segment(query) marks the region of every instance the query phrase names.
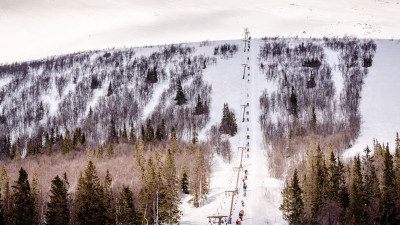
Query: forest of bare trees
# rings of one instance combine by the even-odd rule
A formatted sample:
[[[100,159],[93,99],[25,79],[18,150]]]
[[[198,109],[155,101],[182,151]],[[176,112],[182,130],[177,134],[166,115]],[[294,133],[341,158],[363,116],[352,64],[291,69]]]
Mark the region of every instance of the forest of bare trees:
[[[344,37],[346,38],[300,39],[265,38],[260,51],[260,68],[266,76],[267,80],[277,85],[277,90],[265,90],[260,99],[260,103],[263,114],[259,117],[266,142],[272,144],[268,154],[271,159],[271,167],[276,177],[284,176],[284,161],[289,162],[291,158],[304,154],[310,134],[326,146],[328,142],[332,143],[334,149],[341,151],[351,146],[352,142],[358,137],[361,123],[361,116],[359,110],[359,104],[363,81],[368,72],[368,67],[372,65],[372,61],[376,50],[376,44],[372,41]],[[343,79],[343,89],[338,93],[333,78],[333,68],[328,62],[325,52],[326,48],[332,49],[337,55],[339,63],[336,67]]]

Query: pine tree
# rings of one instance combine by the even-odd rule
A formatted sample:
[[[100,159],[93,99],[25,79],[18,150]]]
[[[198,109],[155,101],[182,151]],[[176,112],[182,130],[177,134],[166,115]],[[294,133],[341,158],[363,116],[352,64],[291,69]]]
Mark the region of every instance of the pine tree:
[[[377,217],[379,213],[378,210],[378,206],[380,199],[380,194],[379,181],[377,176],[375,167],[373,163],[374,161],[370,154],[370,150],[368,146],[367,146],[365,150],[364,149],[365,155],[363,158],[364,184],[364,191],[365,201],[367,208],[368,212],[367,214],[370,222],[371,221],[376,221]]]
[[[38,217],[35,205],[35,200],[32,194],[30,186],[28,179],[28,175],[22,167],[19,171],[19,175],[18,179],[12,187],[14,192],[12,196],[12,203],[13,207],[9,211],[7,216],[9,221],[7,223],[14,225],[32,225],[37,224],[36,218]]]
[[[220,128],[220,132],[234,136],[237,132],[237,125],[235,115],[233,111],[230,111],[227,103],[224,103],[223,111],[223,115],[221,121]]]
[[[181,212],[179,208],[180,202],[179,193],[178,180],[176,174],[176,169],[175,164],[172,153],[168,148],[167,154],[165,160],[163,164],[163,171],[162,175],[163,181],[163,189],[161,190],[163,198],[161,200],[159,209],[160,223],[174,224],[178,223],[181,215]]]
[[[37,171],[35,167],[32,174],[31,188],[31,192],[34,199],[35,211],[36,211],[35,216],[36,214],[37,218],[35,218],[35,222],[36,220],[38,224],[40,220],[39,213],[40,215],[40,208],[39,203],[40,205],[39,199],[39,195],[40,195],[39,191],[40,189],[39,184],[39,180],[37,175]]]
[[[107,147],[107,157],[109,158],[113,157],[114,153],[113,147],[111,143],[109,143]]]
[[[339,191],[339,186],[340,178],[339,169],[336,162],[336,158],[332,150],[332,147],[330,143],[329,146],[330,153],[329,163],[329,167],[327,192],[327,196],[329,200],[333,200],[333,201],[337,200]]]
[[[111,81],[110,81],[108,89],[107,94],[108,97],[112,95],[113,93],[113,91]]]
[[[0,225],[4,225],[6,224],[4,216],[4,213],[5,209],[4,211],[3,201],[1,200],[0,201]],[[0,199],[1,199],[1,195],[0,193]],[[0,191],[1,192],[1,188]]]
[[[379,217],[379,222],[382,224],[399,224],[399,220],[398,209],[397,201],[399,200],[397,185],[395,178],[395,175],[393,167],[392,155],[390,154],[388,145],[386,146],[386,150],[384,154],[384,164],[382,180],[382,196],[379,207],[380,216]]]
[[[338,198],[340,205],[343,210],[346,210],[348,207],[350,203],[349,195],[346,183],[345,168],[343,164],[339,158],[338,159],[338,164],[339,184],[339,189]]]
[[[174,156],[179,150],[179,144],[176,137],[175,130],[173,130],[171,136],[171,152]]]
[[[144,155],[144,149],[145,147],[142,140],[140,139],[138,144],[135,147],[135,151],[134,156],[137,162],[140,167],[143,167],[145,162]]]
[[[163,139],[167,138],[167,135],[165,125],[165,121],[163,118],[161,121],[160,134],[161,132],[161,139]]]
[[[192,144],[196,144],[198,141],[198,135],[196,127],[196,124],[194,124],[193,127],[192,140]]]
[[[177,101],[177,105],[181,105],[186,103],[186,99],[185,95],[183,91],[182,85],[180,80],[178,80],[177,83],[177,90],[176,94],[175,101]]]
[[[35,154],[34,153],[34,149],[33,145],[32,140],[31,138],[28,139],[27,148],[27,154],[26,154],[27,156]]]
[[[52,180],[50,194],[50,201],[47,203],[46,222],[47,225],[69,225],[70,215],[68,204],[68,191],[65,184],[58,175]]]
[[[292,114],[296,119],[298,116],[298,109],[297,100],[297,96],[294,90],[294,86],[293,85],[291,89],[290,104],[290,114]]]
[[[124,143],[127,143],[128,139],[127,128],[126,129],[126,124],[124,123],[123,127],[123,131],[121,137],[122,135],[122,139]]]
[[[313,131],[315,131],[317,122],[317,119],[315,111],[315,107],[312,107],[312,115],[311,126]]]
[[[154,137],[154,130],[152,126],[151,121],[152,120],[148,119],[146,127],[145,137],[145,141],[148,143],[153,141]]]
[[[325,205],[327,194],[326,196],[327,180],[327,171],[324,160],[322,159],[324,158],[319,143],[316,150],[314,165],[313,178],[314,183],[313,185],[312,206],[312,215],[314,218],[318,216]]]
[[[97,158],[102,158],[104,153],[103,146],[99,143],[98,142],[97,149]]]
[[[109,136],[108,138],[109,142],[116,143],[118,143],[118,135],[115,125],[113,118],[112,120],[111,118],[109,132]]]
[[[83,173],[81,172],[80,176],[78,180],[77,188],[75,194],[74,209],[74,219],[76,224],[81,225],[87,225],[106,224],[106,208],[103,201],[104,197],[102,188],[99,179],[97,175],[96,167],[94,166],[93,162],[89,160]]]
[[[9,208],[10,202],[10,194],[9,179],[4,163],[1,167],[0,174],[0,193],[2,197],[1,200],[3,203],[3,208],[0,208],[1,211],[2,209],[2,212],[7,212]]]
[[[61,142],[61,152],[64,154],[71,152],[73,149],[73,147],[72,142],[70,137],[70,133],[68,129],[66,129],[65,133],[65,137]]]
[[[106,224],[108,225],[115,224],[115,214],[114,201],[112,189],[112,178],[110,174],[108,169],[107,168],[105,179],[104,177],[103,190],[103,199],[104,203],[103,203],[106,209]]]
[[[136,137],[134,133],[133,124],[131,124],[131,126],[129,136],[129,144],[131,145],[135,145],[136,143]]]
[[[299,184],[297,169],[295,169],[292,180],[290,186],[287,181],[286,184],[282,192],[283,200],[279,210],[283,211],[283,215],[284,219],[288,221],[290,225],[291,224],[301,224],[302,219],[304,212],[303,213],[304,207],[303,199],[302,195],[302,191]]]
[[[186,147],[184,147],[183,155],[182,158],[183,160],[182,164],[180,177],[181,189],[182,193],[187,194],[189,194],[189,179],[188,175],[189,173],[189,169],[187,163],[187,154]]]
[[[117,206],[117,211],[116,216],[117,220],[117,224],[140,224],[140,216],[134,204],[133,195],[132,191],[127,186],[123,186]]]
[[[142,177],[143,183],[144,181],[144,186],[140,192],[139,198],[140,198],[141,211],[140,211],[143,216],[144,220],[146,220],[147,224],[151,224],[156,223],[157,225],[158,219],[158,213],[159,197],[160,199],[159,192],[160,188],[159,183],[161,177],[158,177],[155,168],[152,157],[148,157],[146,166],[145,173]]]
[[[352,177],[351,190],[350,208],[351,220],[351,224],[366,224],[366,216],[367,211],[366,207],[365,198],[363,190],[364,190],[364,185],[362,176],[361,171],[361,164],[359,155],[355,157],[354,156],[354,161]]]

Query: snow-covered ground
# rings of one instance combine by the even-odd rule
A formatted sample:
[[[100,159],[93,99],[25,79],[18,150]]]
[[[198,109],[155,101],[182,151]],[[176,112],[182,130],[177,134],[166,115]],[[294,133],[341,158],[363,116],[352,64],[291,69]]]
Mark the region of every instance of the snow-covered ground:
[[[360,107],[362,118],[361,132],[353,147],[348,150],[344,155],[352,156],[361,152],[368,144],[371,148],[373,138],[377,138],[379,142],[389,143],[391,150],[393,150],[396,132],[400,132],[400,102],[399,98],[400,94],[400,43],[397,41],[383,40],[376,40],[377,46],[377,51],[374,58],[372,66],[366,79],[363,87]]]
[[[216,157],[212,170],[209,195],[203,206],[197,209],[187,203],[189,196],[184,198],[182,207],[183,213],[181,224],[208,224],[207,216],[213,216],[218,215],[229,216],[231,201],[231,195],[225,193],[225,191],[235,190],[238,173],[233,167],[239,167],[241,159],[241,150],[237,147],[245,147],[249,141],[250,152],[244,152],[242,164],[243,168],[240,173],[238,189],[239,193],[235,195],[232,216],[233,225],[238,217],[240,209],[245,211],[242,224],[285,224],[282,218],[282,213],[278,210],[281,201],[280,194],[283,182],[270,177],[268,171],[268,162],[266,156],[266,150],[263,144],[261,127],[258,121],[260,110],[258,101],[262,92],[267,86],[271,86],[258,70],[258,56],[261,40],[254,38],[251,42],[251,51],[243,52],[244,42],[240,43],[239,52],[231,59],[227,60],[219,59],[216,65],[208,67],[205,72],[205,80],[213,86],[212,97],[212,102],[210,106],[210,126],[221,120],[223,103],[227,102],[234,111],[238,119],[238,134],[230,139],[233,152],[233,158],[231,163],[224,163],[220,157]],[[244,170],[248,170],[247,191],[247,196],[243,195]],[[245,109],[250,113],[245,115],[246,122],[242,122],[243,110],[242,105],[246,105],[250,105]],[[242,80],[244,63],[248,64],[250,70],[246,67],[246,77]],[[204,132],[199,136],[204,138]],[[249,134],[250,139],[246,140]],[[241,205],[244,200],[244,207]]]

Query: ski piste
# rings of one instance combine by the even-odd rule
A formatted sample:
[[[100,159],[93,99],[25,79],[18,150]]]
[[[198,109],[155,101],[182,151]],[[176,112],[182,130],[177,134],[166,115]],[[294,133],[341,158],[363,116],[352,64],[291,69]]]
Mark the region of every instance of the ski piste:
[[[266,155],[267,151],[264,144],[260,124],[258,119],[260,115],[260,109],[258,100],[266,87],[260,84],[269,84],[259,70],[258,59],[258,54],[260,50],[260,39],[253,40],[247,35],[245,30],[245,37],[239,49],[241,52],[241,76],[237,77],[232,77],[232,79],[240,79],[240,106],[234,106],[238,111],[237,119],[239,131],[237,135],[237,146],[234,145],[233,151],[235,155],[230,165],[232,165],[232,172],[230,181],[226,188],[222,202],[217,210],[211,215],[207,215],[208,224],[236,224],[237,219],[242,224],[286,224],[279,209],[281,201],[280,193],[282,188],[283,182],[269,176],[268,167],[268,161]],[[232,215],[230,215],[231,201],[232,194],[234,194],[232,209]],[[238,184],[236,190],[236,182],[238,179]],[[243,158],[241,157],[243,148]],[[247,171],[247,180],[245,177]],[[242,214],[242,218],[238,217]]]

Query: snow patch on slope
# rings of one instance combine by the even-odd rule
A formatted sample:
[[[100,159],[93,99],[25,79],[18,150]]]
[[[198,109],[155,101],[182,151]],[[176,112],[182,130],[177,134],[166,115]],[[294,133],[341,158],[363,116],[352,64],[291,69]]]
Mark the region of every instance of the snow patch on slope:
[[[372,67],[369,68],[369,75],[364,79],[365,83],[362,91],[360,107],[362,118],[361,132],[360,136],[355,143],[352,148],[345,152],[345,156],[353,156],[361,152],[368,144],[371,148],[373,138],[377,138],[379,142],[388,142],[392,151],[394,148],[394,141],[396,132],[400,131],[400,102],[398,98],[400,95],[400,74],[399,76],[400,66],[399,61],[400,43],[388,40],[376,40],[377,48]]]

